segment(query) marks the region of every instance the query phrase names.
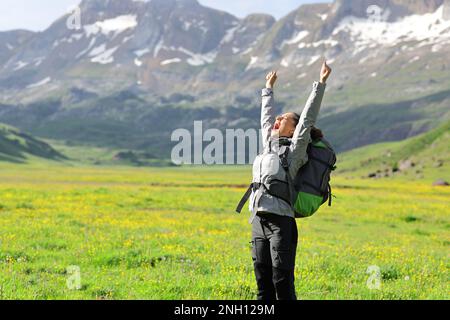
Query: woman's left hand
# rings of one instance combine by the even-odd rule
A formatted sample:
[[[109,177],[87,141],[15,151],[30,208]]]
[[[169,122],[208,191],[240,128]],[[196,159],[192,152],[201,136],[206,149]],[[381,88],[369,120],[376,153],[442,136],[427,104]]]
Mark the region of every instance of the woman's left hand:
[[[320,75],[320,82],[324,84],[325,84],[332,71],[332,70],[327,64],[325,60],[324,63],[323,63]]]

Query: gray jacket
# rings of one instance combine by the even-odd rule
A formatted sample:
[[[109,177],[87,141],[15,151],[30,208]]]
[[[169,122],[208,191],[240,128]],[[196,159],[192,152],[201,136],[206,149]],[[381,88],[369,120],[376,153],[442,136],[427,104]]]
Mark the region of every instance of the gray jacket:
[[[280,146],[278,142],[278,138],[271,137],[272,128],[275,122],[275,116],[273,113],[274,100],[273,95],[273,90],[266,88],[262,90],[262,103],[261,122],[263,138],[263,153],[257,156],[253,164],[253,183],[261,183],[267,185],[270,181],[275,180],[287,181],[286,173],[280,164],[279,156],[289,148],[288,156],[289,170],[292,179],[294,179],[299,169],[308,161],[307,148],[311,140],[310,134],[311,128],[315,125],[320,109],[326,85],[318,82],[314,82],[312,91],[307,102],[293,136],[290,146]],[[290,204],[280,198],[274,197],[267,193],[266,188],[262,187],[253,191],[250,197],[249,209],[252,213],[251,224],[257,212],[267,212],[283,216],[296,217],[294,211]]]

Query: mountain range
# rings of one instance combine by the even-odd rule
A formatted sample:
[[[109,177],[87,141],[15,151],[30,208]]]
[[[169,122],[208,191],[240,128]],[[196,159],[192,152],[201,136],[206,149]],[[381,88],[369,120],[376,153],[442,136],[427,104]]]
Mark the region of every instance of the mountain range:
[[[80,5],[80,25],[75,27],[67,23],[74,13],[64,15],[43,32],[16,31],[0,32],[0,121],[42,137],[85,144],[151,152],[167,159],[171,148],[170,133],[177,128],[191,128],[194,120],[204,120],[206,128],[257,128],[259,120],[259,93],[268,70],[277,69],[280,77],[276,90],[277,111],[293,110],[301,111],[313,81],[317,79],[322,59],[326,58],[335,71],[329,81],[319,124],[339,152],[378,142],[401,140],[429,130],[450,118],[450,0],[336,0],[332,3],[305,4],[279,20],[265,14],[253,14],[241,19],[228,13],[203,6],[195,0],[83,0]]]

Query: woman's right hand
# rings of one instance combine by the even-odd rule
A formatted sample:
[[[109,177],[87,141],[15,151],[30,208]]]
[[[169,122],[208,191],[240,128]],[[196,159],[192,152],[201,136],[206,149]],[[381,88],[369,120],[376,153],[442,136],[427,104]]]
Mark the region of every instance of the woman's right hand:
[[[273,89],[273,87],[277,79],[277,72],[275,71],[271,71],[266,77],[267,82],[266,83],[266,88]]]

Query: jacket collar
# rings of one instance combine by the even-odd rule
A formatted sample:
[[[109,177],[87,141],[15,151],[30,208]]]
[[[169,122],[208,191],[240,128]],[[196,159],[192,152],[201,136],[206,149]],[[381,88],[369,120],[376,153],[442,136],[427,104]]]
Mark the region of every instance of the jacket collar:
[[[269,140],[268,150],[265,152],[284,152],[285,148],[282,147],[288,147],[291,145],[292,141],[292,139],[287,137],[271,137]]]

